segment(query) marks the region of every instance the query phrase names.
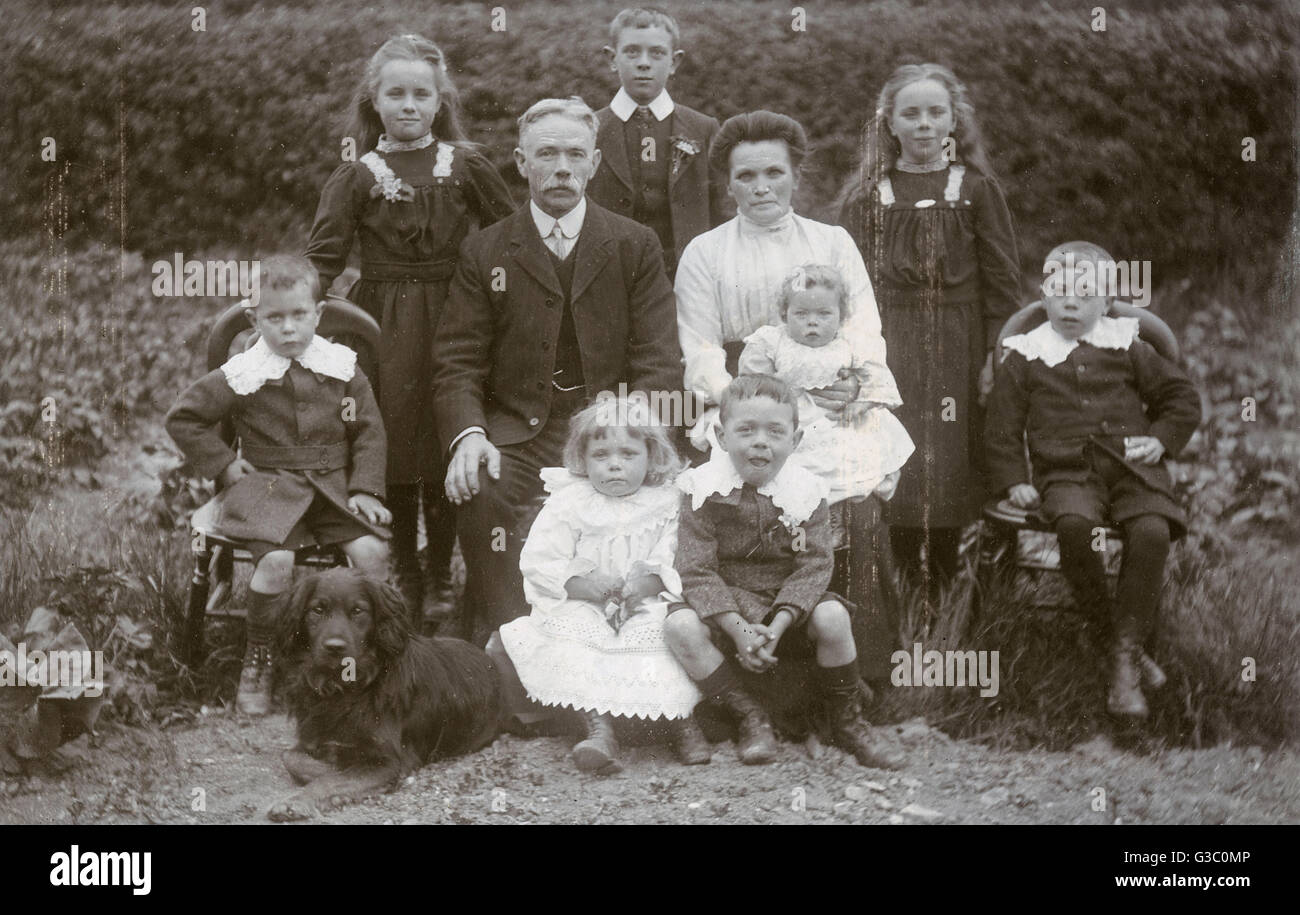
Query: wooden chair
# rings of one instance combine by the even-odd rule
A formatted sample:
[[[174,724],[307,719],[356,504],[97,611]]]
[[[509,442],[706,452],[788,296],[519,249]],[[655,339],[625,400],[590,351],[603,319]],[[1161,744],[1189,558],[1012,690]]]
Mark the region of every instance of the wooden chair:
[[[218,513],[221,496],[219,491],[214,498],[196,510],[191,518],[191,543],[193,570],[188,595],[184,643],[187,660],[191,667],[197,667],[202,661],[203,633],[206,616],[243,617],[246,610],[227,606],[232,589],[234,563],[251,561],[251,555],[239,540],[223,536],[215,532],[213,523]],[[379,354],[380,328],[374,319],[346,299],[332,295],[327,297],[317,334],[350,347],[358,353],[358,366],[373,380]],[[239,304],[226,310],[218,319],[208,337],[206,352],[207,372],[218,368],[233,355],[248,348],[258,338]],[[347,563],[338,547],[314,547],[297,551],[295,565],[315,568],[326,568]],[[234,444],[234,428],[227,422],[220,431],[227,444]]]

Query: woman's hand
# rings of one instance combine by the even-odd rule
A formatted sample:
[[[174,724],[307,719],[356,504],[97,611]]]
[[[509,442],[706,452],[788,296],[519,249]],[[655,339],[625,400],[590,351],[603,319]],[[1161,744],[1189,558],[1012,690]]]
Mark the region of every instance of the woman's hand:
[[[375,497],[366,493],[357,492],[350,496],[347,503],[349,510],[360,515],[372,524],[389,525],[392,520],[391,512]]]
[[[832,385],[818,389],[811,389],[807,391],[814,403],[838,422],[845,422],[844,413],[848,405],[856,399],[860,388],[860,383],[857,377],[851,373],[847,373]]]

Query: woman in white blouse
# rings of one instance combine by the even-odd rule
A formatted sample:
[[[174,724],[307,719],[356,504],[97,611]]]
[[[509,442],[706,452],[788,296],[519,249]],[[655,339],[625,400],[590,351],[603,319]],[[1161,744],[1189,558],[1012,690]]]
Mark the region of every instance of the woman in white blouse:
[[[870,279],[857,247],[846,229],[801,217],[792,211],[792,195],[798,184],[798,170],[808,148],[803,127],[794,119],[767,110],[736,115],[725,122],[710,148],[710,165],[728,175],[728,192],[738,205],[735,218],[691,240],[682,254],[675,280],[680,341],[685,360],[685,387],[713,405],[732,378],[744,339],[761,326],[780,323],[777,301],[782,282],[793,268],[810,262],[834,265],[847,282],[851,315],[844,328],[874,365],[867,399],[891,408],[902,403],[886,363],[886,349]],[[857,393],[859,382],[850,379],[812,393],[819,406],[835,414]]]
[[[745,338],[764,325],[780,323],[778,297],[783,280],[797,266],[815,262],[834,266],[846,281],[851,315],[842,330],[868,363],[866,372],[809,393],[820,408],[842,419],[846,404],[861,398],[890,409],[902,404],[893,377],[886,364],[886,348],[871,282],[857,246],[844,228],[810,220],[792,212],[792,198],[808,143],[802,126],[792,118],[768,111],[755,111],[732,117],[723,124],[710,149],[710,166],[728,175],[728,192],[737,204],[737,217],[691,240],[681,256],[675,279],[680,343],[685,358],[685,386],[709,404],[716,404],[734,375]],[[889,563],[889,551],[882,548],[886,529],[880,521],[880,501],[872,498],[855,503],[847,524],[851,555],[848,571],[848,596],[859,604],[853,623],[862,677],[879,682],[888,678],[897,629],[892,603],[883,599],[880,586],[892,583],[892,573],[875,565]]]

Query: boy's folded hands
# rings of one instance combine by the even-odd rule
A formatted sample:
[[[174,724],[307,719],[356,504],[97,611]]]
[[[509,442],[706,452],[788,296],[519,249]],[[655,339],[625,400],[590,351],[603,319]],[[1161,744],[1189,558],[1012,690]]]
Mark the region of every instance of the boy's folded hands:
[[[771,625],[749,622],[737,614],[725,614],[721,624],[736,646],[736,657],[741,666],[750,672],[761,673],[772,669],[779,660],[773,655],[778,642],[790,622],[789,614],[778,614]]]

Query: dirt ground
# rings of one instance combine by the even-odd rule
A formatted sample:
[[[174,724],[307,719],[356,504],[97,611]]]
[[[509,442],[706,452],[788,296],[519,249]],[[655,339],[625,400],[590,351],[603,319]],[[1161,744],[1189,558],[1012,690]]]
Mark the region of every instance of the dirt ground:
[[[504,736],[477,754],[427,766],[388,794],[321,815],[319,822],[385,824],[519,823],[595,824],[796,823],[1226,824],[1300,822],[1300,756],[1292,749],[1267,753],[1256,747],[1137,752],[1097,739],[1067,752],[1002,752],[950,738],[917,719],[879,730],[909,754],[909,765],[900,772],[866,769],[835,748],[784,743],[779,761],[763,768],[742,766],[731,744],[714,744],[714,761],[705,767],[682,767],[666,746],[640,741],[624,749],[624,771],[607,777],[579,773],[569,757],[570,738]],[[85,736],[65,746],[31,776],[0,783],[0,824],[177,823],[267,823],[266,810],[296,789],[278,757],[295,742],[292,725],[282,713],[253,721],[225,709],[207,709],[196,720],[157,731],[108,725],[93,747]]]
[[[572,737],[519,738],[507,735],[476,754],[427,766],[389,793],[322,815],[317,822],[387,824],[516,823],[727,823],[799,823],[1220,824],[1300,822],[1300,750],[1223,746],[1205,750],[1173,750],[1116,744],[1099,737],[1068,752],[1002,751],[958,740],[916,719],[878,729],[881,738],[904,750],[910,762],[899,773],[867,769],[836,748],[784,743],[777,763],[760,767],[742,766],[731,743],[716,743],[711,765],[685,768],[643,728],[626,733],[622,772],[607,777],[579,773],[569,756]],[[98,738],[78,737],[20,778],[0,776],[0,824],[209,823],[267,823],[267,809],[296,790],[279,757],[295,743],[293,725],[283,713],[250,720],[225,707],[205,707],[196,716],[177,713],[159,729],[102,722]],[[157,491],[157,472],[175,461],[161,431],[153,427],[100,464],[100,491],[63,490],[52,497],[48,510],[63,512]]]

